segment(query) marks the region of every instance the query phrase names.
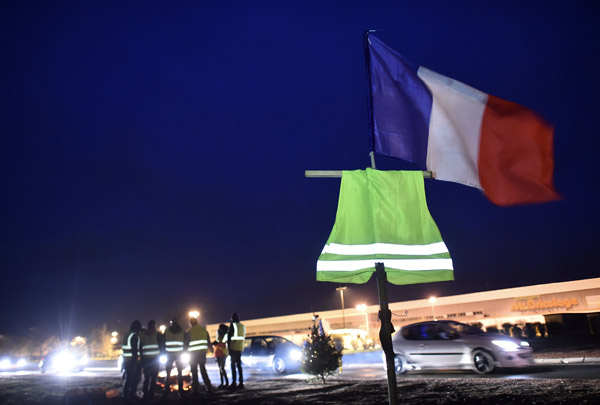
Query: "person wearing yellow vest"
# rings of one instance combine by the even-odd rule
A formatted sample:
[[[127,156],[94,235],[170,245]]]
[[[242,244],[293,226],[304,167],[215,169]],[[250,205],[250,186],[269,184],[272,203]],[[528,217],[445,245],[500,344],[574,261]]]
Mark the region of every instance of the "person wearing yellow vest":
[[[154,320],[149,320],[146,329],[140,333],[140,349],[141,363],[144,377],[143,386],[143,400],[151,400],[154,394],[159,370],[159,358],[161,351],[159,339],[160,337],[156,329]]]
[[[237,388],[244,389],[241,356],[244,348],[245,330],[245,326],[241,323],[237,313],[233,313],[231,317],[231,323],[229,327],[228,338],[228,347],[231,360],[232,380],[230,387],[232,389],[236,389],[236,367],[239,374],[239,376]]]
[[[192,388],[195,393],[199,390],[198,367],[199,367],[205,387],[208,392],[213,392],[213,388],[206,370],[206,355],[209,348],[210,336],[207,330],[204,326],[199,325],[196,318],[190,318],[190,324],[191,326],[188,332],[188,339],[187,348],[190,358],[189,362],[192,374]],[[210,349],[212,353],[212,346],[210,346]]]
[[[129,331],[124,337],[122,343],[122,367],[124,383],[122,395],[125,400],[133,400],[137,399],[136,393],[137,391],[137,387],[141,378],[141,368],[138,359],[139,338],[138,334],[142,328],[141,324],[138,320],[134,320],[131,325]]]
[[[178,323],[176,318],[172,318],[169,328],[165,332],[165,351],[167,356],[166,369],[166,381],[164,394],[168,394],[170,391],[170,377],[174,362],[175,363],[178,375],[177,382],[178,380],[178,395],[180,398],[183,394],[183,364],[180,356],[184,353],[185,335],[184,331]]]

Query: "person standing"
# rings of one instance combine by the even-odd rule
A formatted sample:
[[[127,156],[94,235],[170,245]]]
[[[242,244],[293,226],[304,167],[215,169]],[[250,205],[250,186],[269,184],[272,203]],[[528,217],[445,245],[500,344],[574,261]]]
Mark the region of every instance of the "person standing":
[[[239,374],[239,376],[237,388],[244,389],[241,357],[244,346],[245,332],[245,326],[241,323],[237,313],[233,313],[231,317],[231,323],[229,327],[228,338],[228,347],[231,360],[232,380],[230,388],[235,389],[236,387],[236,367]]]
[[[177,318],[172,318],[169,328],[165,332],[165,349],[167,357],[166,366],[166,381],[164,394],[168,394],[170,391],[170,377],[174,362],[175,363],[178,375],[177,379],[178,385],[178,395],[180,398],[183,394],[183,366],[181,356],[184,351],[185,333],[178,323]]]
[[[139,350],[139,337],[138,335],[142,328],[139,320],[134,320],[130,326],[129,332],[124,337],[122,343],[122,357],[123,361],[122,366],[124,383],[122,395],[125,400],[133,400],[137,399],[136,392],[141,376],[141,369],[138,358]]]
[[[192,317],[189,322],[191,326],[188,332],[188,346],[187,346],[190,357],[189,363],[191,368],[192,376],[192,388],[195,393],[199,390],[198,367],[200,370],[205,387],[208,392],[213,392],[213,388],[206,370],[206,357],[209,347],[210,337],[207,329],[203,326],[199,325],[197,319]],[[212,351],[212,347],[210,347],[211,353]]]
[[[228,387],[229,383],[227,373],[225,369],[226,359],[229,353],[228,352],[226,343],[227,337],[228,327],[224,324],[220,324],[217,332],[217,336],[216,340],[212,344],[214,350],[214,354],[215,360],[218,366],[220,377],[220,384],[218,388]]]
[[[147,325],[147,329],[140,334],[140,346],[141,364],[144,376],[143,387],[143,400],[151,400],[154,394],[159,370],[159,357],[161,352],[159,342],[159,334],[156,329],[154,320],[150,320]]]

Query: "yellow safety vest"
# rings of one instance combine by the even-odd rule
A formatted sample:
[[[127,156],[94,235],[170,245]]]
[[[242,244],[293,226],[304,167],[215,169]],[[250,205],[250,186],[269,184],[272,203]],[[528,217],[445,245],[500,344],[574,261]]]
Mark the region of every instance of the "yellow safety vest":
[[[154,330],[152,334],[148,334],[145,332],[141,333],[140,338],[140,353],[142,357],[147,358],[152,358],[156,357],[160,354],[160,350],[158,342],[158,333]]]
[[[165,335],[165,348],[167,353],[173,353],[182,352],[184,348],[184,333],[182,329],[179,333],[170,332],[167,328]]]
[[[190,328],[189,333],[189,337],[190,339],[188,349],[189,352],[198,351],[202,350],[207,352],[208,346],[208,331],[203,327],[199,325],[195,325]]]
[[[229,332],[231,334],[229,338],[229,350],[242,351],[244,346],[245,332],[245,327],[242,323],[238,322],[232,323],[232,327]]]
[[[124,338],[122,346],[122,352],[123,358],[127,359],[133,357],[132,338],[137,334],[133,332],[128,332],[130,333],[126,336]]]

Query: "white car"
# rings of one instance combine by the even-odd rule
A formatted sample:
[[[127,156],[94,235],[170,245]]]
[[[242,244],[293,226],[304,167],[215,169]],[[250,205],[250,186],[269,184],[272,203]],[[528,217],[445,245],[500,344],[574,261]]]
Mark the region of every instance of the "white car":
[[[533,365],[532,349],[527,342],[504,335],[492,333],[487,333],[468,325],[453,321],[432,321],[412,324],[403,327],[392,337],[395,356],[395,367],[397,373],[403,373],[410,370],[439,369],[459,369],[472,370],[480,374],[486,374],[491,372],[497,367],[524,367]]]

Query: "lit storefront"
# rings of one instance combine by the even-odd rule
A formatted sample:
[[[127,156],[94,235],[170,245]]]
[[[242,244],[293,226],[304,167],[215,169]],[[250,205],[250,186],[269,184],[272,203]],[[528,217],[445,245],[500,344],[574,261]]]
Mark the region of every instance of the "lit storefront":
[[[596,335],[600,317],[600,278],[529,286],[435,298],[429,297],[419,300],[391,303],[389,307],[393,314],[392,321],[397,329],[405,324],[436,319],[450,319],[465,323],[481,323],[484,328],[496,328],[501,331],[503,324],[547,323],[547,319],[558,319],[566,314],[586,314],[591,333]],[[247,327],[247,336],[270,334],[283,336],[297,343],[301,343],[308,335],[312,323],[313,313],[300,314],[242,321]],[[345,308],[345,310],[321,311],[316,312],[322,321],[326,331],[344,328],[365,330],[375,341],[379,330],[379,323],[377,317],[379,305],[373,305],[359,308]],[[210,333],[215,334],[218,324],[208,325]]]

